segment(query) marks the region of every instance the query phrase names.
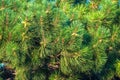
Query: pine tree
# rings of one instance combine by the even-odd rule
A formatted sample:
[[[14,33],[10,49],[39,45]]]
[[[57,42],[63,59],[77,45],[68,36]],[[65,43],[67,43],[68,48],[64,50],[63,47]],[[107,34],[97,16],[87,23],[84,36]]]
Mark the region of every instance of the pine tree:
[[[120,79],[120,6],[120,0],[62,0],[1,0],[0,3],[0,63],[1,61],[0,68],[0,79],[5,80],[4,71],[3,67],[8,68],[15,70],[15,80],[107,80]]]

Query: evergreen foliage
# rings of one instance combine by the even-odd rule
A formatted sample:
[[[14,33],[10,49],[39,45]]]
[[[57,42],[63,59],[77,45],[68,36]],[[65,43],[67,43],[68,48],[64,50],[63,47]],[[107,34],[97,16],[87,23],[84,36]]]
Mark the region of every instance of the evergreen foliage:
[[[0,80],[5,79],[3,75],[4,73],[4,68],[6,66],[15,70],[15,80],[109,80],[120,79],[120,0],[1,0],[0,3],[0,63],[1,61],[0,68]]]

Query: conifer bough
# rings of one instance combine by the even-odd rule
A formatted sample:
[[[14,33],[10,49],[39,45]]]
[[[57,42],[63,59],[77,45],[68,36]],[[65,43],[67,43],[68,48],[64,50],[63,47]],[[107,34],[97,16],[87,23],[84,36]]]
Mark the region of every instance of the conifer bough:
[[[10,78],[5,76],[5,74],[13,74],[11,79],[18,80],[112,80],[116,80],[120,79],[120,13],[119,4],[120,0],[80,0],[82,1],[76,0],[2,0],[0,3],[0,79],[3,80]]]

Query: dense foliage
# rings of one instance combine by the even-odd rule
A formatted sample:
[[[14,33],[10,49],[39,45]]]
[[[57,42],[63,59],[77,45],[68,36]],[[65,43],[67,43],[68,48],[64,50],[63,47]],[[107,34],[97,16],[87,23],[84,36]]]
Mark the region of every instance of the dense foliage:
[[[15,70],[15,80],[111,80],[119,78],[120,80],[120,7],[120,0],[0,0],[0,61],[2,65],[5,64],[5,66],[11,68]],[[1,69],[3,67],[0,67],[0,80],[5,80],[4,76],[3,78],[4,69]]]

